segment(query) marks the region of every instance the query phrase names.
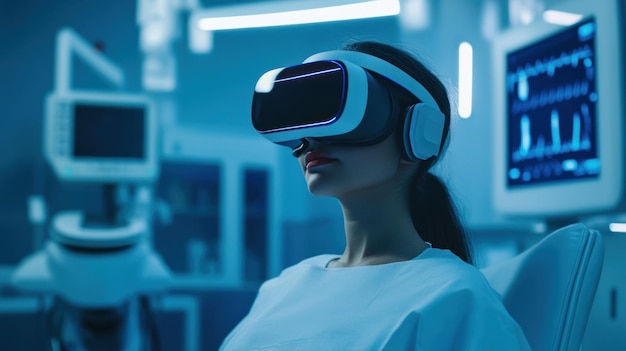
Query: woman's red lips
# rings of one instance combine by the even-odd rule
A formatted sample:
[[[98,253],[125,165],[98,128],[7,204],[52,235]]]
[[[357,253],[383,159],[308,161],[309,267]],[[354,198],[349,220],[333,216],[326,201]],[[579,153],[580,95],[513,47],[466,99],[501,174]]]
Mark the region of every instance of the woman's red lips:
[[[307,169],[313,167],[325,164],[336,161],[336,159],[327,154],[313,151],[314,152],[310,152],[305,155],[305,164]]]

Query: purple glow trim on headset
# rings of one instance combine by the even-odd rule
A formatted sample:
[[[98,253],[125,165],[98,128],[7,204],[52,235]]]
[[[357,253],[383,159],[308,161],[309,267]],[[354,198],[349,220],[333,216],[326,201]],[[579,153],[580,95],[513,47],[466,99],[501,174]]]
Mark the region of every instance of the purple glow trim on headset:
[[[277,82],[282,82],[292,80],[319,75],[332,72],[339,71],[342,69],[340,68],[336,68],[332,69],[329,69],[321,71],[304,74],[292,77],[284,78],[276,80],[274,81]]]

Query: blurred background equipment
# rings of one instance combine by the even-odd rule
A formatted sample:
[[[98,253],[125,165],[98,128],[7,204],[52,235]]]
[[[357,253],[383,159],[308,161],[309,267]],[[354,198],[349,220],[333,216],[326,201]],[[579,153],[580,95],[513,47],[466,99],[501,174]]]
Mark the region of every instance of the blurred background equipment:
[[[170,282],[169,269],[153,251],[149,242],[149,217],[136,212],[133,193],[138,186],[154,182],[158,174],[157,151],[157,121],[154,108],[146,96],[123,93],[93,92],[77,92],[69,88],[70,65],[58,64],[57,89],[48,98],[45,118],[44,153],[59,181],[74,183],[94,183],[102,188],[101,207],[95,211],[76,211],[56,213],[49,228],[50,237],[41,249],[28,256],[17,266],[12,277],[12,285],[27,291],[49,294],[52,298],[48,310],[51,348],[57,350],[147,350],[160,349],[148,295],[164,291]],[[117,85],[123,81],[111,62],[88,45],[72,30],[64,29],[59,32],[57,39],[58,60],[66,62],[74,50],[97,70]]]

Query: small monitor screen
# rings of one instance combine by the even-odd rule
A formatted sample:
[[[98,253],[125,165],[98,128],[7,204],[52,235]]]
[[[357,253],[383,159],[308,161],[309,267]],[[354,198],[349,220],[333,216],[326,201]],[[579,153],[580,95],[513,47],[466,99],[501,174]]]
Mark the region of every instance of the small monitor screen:
[[[105,106],[78,104],[74,106],[73,143],[73,157],[78,158],[112,158],[143,159],[145,155],[145,109],[140,106]]]
[[[589,18],[558,33],[508,54],[506,58],[506,70],[508,126],[508,158],[507,187],[512,188],[566,181],[567,182],[598,177],[601,170],[597,144],[596,107],[599,98],[596,88],[597,71],[595,50],[596,24],[593,18]]]

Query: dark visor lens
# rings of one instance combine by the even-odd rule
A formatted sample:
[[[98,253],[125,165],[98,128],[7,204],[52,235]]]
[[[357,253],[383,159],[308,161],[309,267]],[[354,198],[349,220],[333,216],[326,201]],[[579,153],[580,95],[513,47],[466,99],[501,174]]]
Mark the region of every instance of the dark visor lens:
[[[338,117],[343,110],[345,94],[345,69],[339,62],[321,61],[289,67],[281,71],[276,78],[272,89],[268,92],[255,92],[253,99],[252,114],[252,121],[256,130],[263,132],[300,128],[306,126],[329,123]]]

